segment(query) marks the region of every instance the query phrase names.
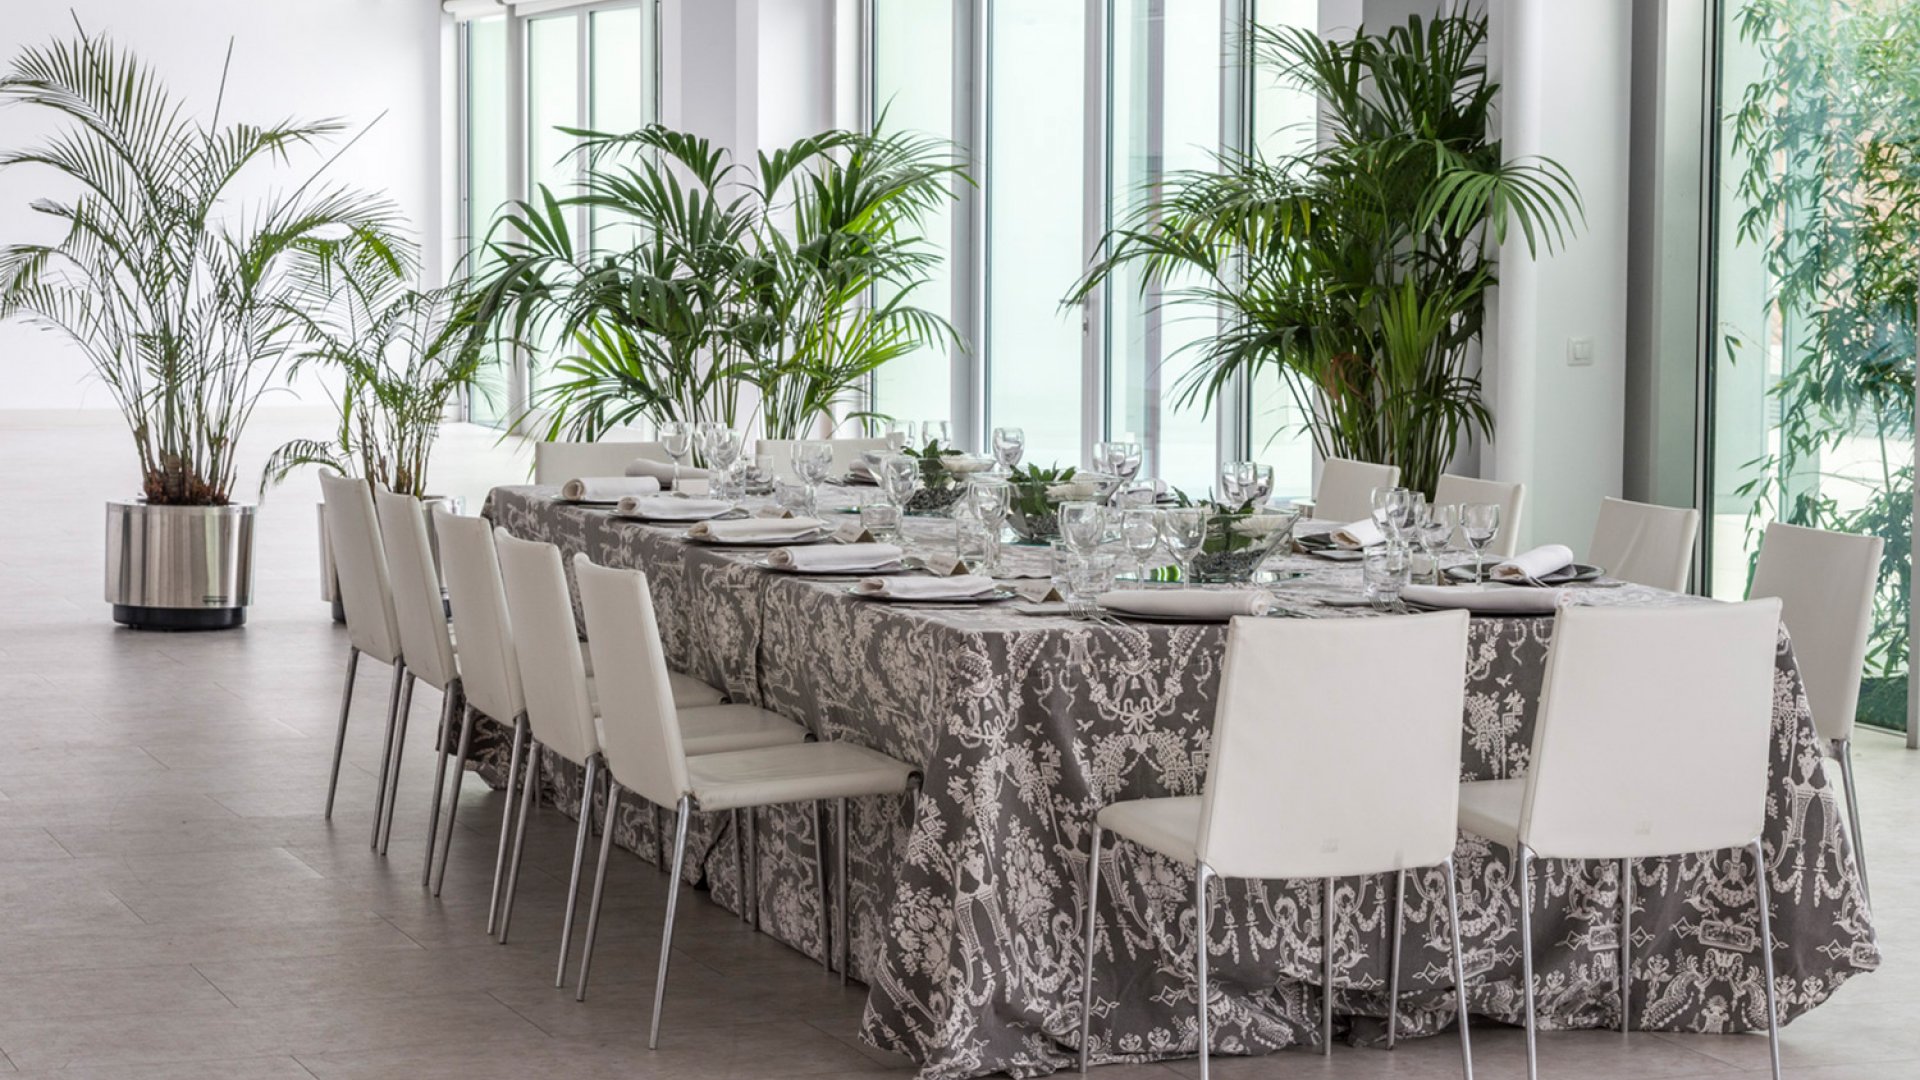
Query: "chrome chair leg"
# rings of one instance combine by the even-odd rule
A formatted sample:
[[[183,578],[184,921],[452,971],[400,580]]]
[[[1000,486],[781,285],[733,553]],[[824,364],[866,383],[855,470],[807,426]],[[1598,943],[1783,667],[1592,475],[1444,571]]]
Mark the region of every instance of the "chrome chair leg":
[[[1083,1076],[1087,1072],[1090,1061],[1090,1028],[1094,962],[1096,954],[1097,908],[1100,860],[1103,830],[1096,822],[1092,826],[1085,906],[1083,917],[1085,929],[1084,964],[1081,997],[1082,1016],[1080,1029],[1079,1070]]]
[[[823,969],[830,974],[832,970],[832,934],[830,928],[830,883],[827,875],[825,858],[826,828],[823,818],[823,806],[821,800],[815,800],[811,805],[812,823],[815,831],[814,858],[819,906],[818,929]]]
[[[1209,954],[1209,883],[1213,872],[1204,864],[1197,864],[1195,874],[1195,891],[1196,927],[1195,932],[1199,1075],[1200,1080],[1208,1080],[1210,1049],[1208,952]]]
[[[598,777],[600,754],[588,755],[582,785],[582,795],[572,868],[569,879],[555,984],[556,990],[564,987],[567,964],[587,842],[592,832],[593,803]],[[603,833],[611,835],[611,828],[603,825]]]
[[[506,778],[505,795],[487,923],[487,931],[491,936],[496,929],[506,862],[512,830],[511,826],[516,800],[515,786],[520,774],[528,730],[526,717],[523,713],[515,718],[510,751],[509,771]]]
[[[613,838],[615,817],[620,789],[609,773],[607,807],[604,818],[595,881],[589,907],[588,919],[575,997],[577,1002],[584,1000],[596,938]]]
[[[847,799],[843,797],[836,800],[837,838],[836,855],[837,872],[836,879],[837,923],[836,946],[838,954],[840,982],[845,986],[849,979],[850,958],[849,857],[849,808]]]
[[[467,707],[461,710],[462,720],[452,783],[452,790],[447,809],[445,831],[439,846],[438,860],[431,891],[433,897],[439,897],[444,884],[449,853],[466,769],[470,756],[472,740],[478,717],[474,709]]]
[[[1397,1039],[1398,999],[1401,969],[1406,871],[1402,869],[1395,874],[1392,922],[1391,926],[1387,1007],[1388,1013],[1387,1040],[1386,1046],[1388,1050],[1395,1050]]]
[[[357,647],[350,647],[344,685],[324,816],[330,820],[334,805],[354,687],[356,682],[358,664],[361,654]]]
[[[1521,943],[1527,1070],[1529,1080],[1538,1080],[1535,992],[1533,973],[1533,954],[1531,920],[1531,887],[1530,878],[1533,853],[1524,845],[1520,845],[1517,852],[1517,873],[1519,889]]]
[[[523,767],[522,786],[511,856],[508,865],[497,940],[504,945],[508,940],[511,918],[517,893],[517,885],[523,859],[528,820],[532,805],[538,799],[540,744],[529,736]]]
[[[443,695],[443,704],[438,732],[436,738],[436,767],[421,884],[423,889],[430,886],[436,846],[439,838],[439,825],[448,759],[452,753],[452,744],[455,738],[453,726],[459,692],[458,682],[450,682]]]
[[[1863,896],[1871,903],[1870,891],[1857,797],[1857,789],[1851,757],[1851,741],[1846,739],[1833,740],[1833,746],[1840,768],[1846,792],[1846,805],[1855,861],[1861,880]]]
[[[683,795],[678,802],[671,876],[652,1009],[649,1043],[649,1050],[656,1049],[668,974],[681,873],[686,851],[687,831],[691,808],[689,799]]]
[[[1622,859],[1619,865],[1621,885],[1622,908],[1619,944],[1619,970],[1621,1030],[1623,1034],[1631,1031],[1631,959],[1632,915],[1634,904],[1634,887],[1631,859]]]
[[[1333,1043],[1334,987],[1334,915],[1336,880],[1328,877],[1323,883],[1322,920],[1321,934],[1323,991],[1321,1035],[1323,1056],[1331,1056]]]
[[[1763,839],[1756,838],[1749,847],[1754,858],[1756,901],[1759,911],[1766,1005],[1768,1014],[1768,1033],[1771,1071],[1772,1080],[1781,1080],[1781,1068],[1778,1013],[1773,956],[1773,939],[1770,922],[1770,899],[1766,876],[1766,863]]]
[[[395,727],[400,710],[403,686],[410,685],[404,661],[396,661],[394,665],[386,717],[386,724],[380,760],[380,770],[377,782],[373,820],[370,833],[370,851],[377,847],[381,818],[391,762],[391,754]]]
[[[384,812],[376,815],[377,851],[382,856],[386,856],[391,833],[401,767],[404,756],[404,745],[409,724],[412,697],[418,680],[409,670],[403,690],[393,738],[392,754],[384,795]]]
[[[1450,855],[1445,864],[1448,899],[1449,923],[1451,934],[1453,971],[1456,987],[1457,1025],[1459,1029],[1464,1080],[1473,1080],[1471,1040],[1469,1026],[1465,968],[1459,908],[1457,875],[1454,860]]]

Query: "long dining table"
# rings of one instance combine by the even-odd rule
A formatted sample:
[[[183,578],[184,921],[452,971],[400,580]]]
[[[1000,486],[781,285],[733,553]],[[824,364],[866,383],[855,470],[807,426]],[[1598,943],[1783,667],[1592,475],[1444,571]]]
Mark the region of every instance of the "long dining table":
[[[646,573],[672,665],[805,725],[821,739],[853,740],[917,765],[924,777],[918,796],[856,800],[849,839],[851,973],[869,987],[862,1035],[875,1046],[908,1056],[927,1078],[1043,1075],[1071,1065],[1079,1048],[1082,916],[1091,820],[1100,807],[1123,799],[1200,793],[1227,626],[1082,619],[1019,603],[940,607],[882,603],[850,595],[848,581],[770,572],[755,551],[695,545],[680,527],[648,524],[558,500],[555,487],[496,487],[484,512],[509,533]],[[1824,761],[1785,629],[1775,668],[1763,887],[1772,906],[1777,990],[1784,1021],[1810,1010],[1881,959],[1832,770]],[[1633,863],[1631,1023],[1634,1030],[1734,1033],[1766,1028],[1752,862],[1729,850]],[[1093,1061],[1156,1061],[1196,1054],[1191,868],[1123,843],[1102,863]],[[1321,882],[1227,881],[1209,929],[1214,1054],[1259,1054],[1318,1043],[1322,987]],[[1545,860],[1537,864],[1533,919],[1540,1027],[1605,1028],[1618,1025],[1622,872],[1618,863]],[[1535,615],[1473,618],[1462,729],[1462,779],[1524,776],[1554,619]],[[1510,853],[1463,833],[1456,847],[1471,1013],[1509,1024],[1522,1020],[1517,900]],[[810,806],[760,810],[750,830],[757,925],[804,954],[824,955],[815,851],[836,841]],[[1339,880],[1332,892],[1336,1037],[1364,1045],[1384,1038],[1394,876]],[[1408,873],[1398,1031],[1404,1037],[1437,1034],[1455,1019],[1444,878],[1440,871]],[[1271,559],[1277,602],[1294,617],[1380,617],[1353,605],[1359,569],[1295,554]],[[745,896],[733,819],[714,814],[693,823],[686,879],[737,913]],[[1711,602],[1607,579],[1579,589],[1572,602],[1651,605]],[[656,816],[626,800],[614,842],[648,860],[657,852]],[[566,813],[578,814],[581,777],[551,754],[541,765],[545,790]],[[953,522],[909,517],[903,539],[910,550],[952,550]],[[482,740],[479,767],[496,785],[504,772],[504,731]],[[1390,738],[1392,716],[1337,716],[1325,721],[1377,725]],[[1008,565],[1035,560],[1034,549],[1012,548]],[[848,494],[829,490],[822,506],[846,507]],[[1380,677],[1391,679],[1395,658],[1379,656]]]

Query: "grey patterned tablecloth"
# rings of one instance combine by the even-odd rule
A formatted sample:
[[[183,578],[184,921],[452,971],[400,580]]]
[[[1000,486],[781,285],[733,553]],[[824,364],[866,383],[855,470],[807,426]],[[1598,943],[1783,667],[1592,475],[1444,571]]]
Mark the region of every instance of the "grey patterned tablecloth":
[[[856,740],[924,768],[920,798],[859,800],[852,835],[852,972],[871,986],[863,1033],[874,1045],[912,1057],[928,1078],[1043,1074],[1068,1066],[1077,1047],[1082,933],[1078,925],[1090,821],[1097,808],[1125,798],[1198,794],[1205,769],[1225,627],[1094,623],[997,607],[933,610],[855,600],[841,582],[814,581],[760,570],[746,553],[690,546],[673,530],[613,519],[605,510],[556,503],[549,488],[496,488],[487,513],[513,533],[648,573],[673,664],[806,725],[824,738]],[[1765,883],[1773,906],[1778,991],[1787,1018],[1806,1012],[1880,959],[1831,774],[1823,763],[1790,647],[1783,634],[1776,677]],[[1730,851],[1637,863],[1631,1006],[1637,1029],[1731,1033],[1765,1028],[1751,864]],[[1094,1061],[1188,1057],[1196,1052],[1190,869],[1122,843],[1104,871]],[[1213,1052],[1264,1053],[1317,1038],[1321,946],[1319,882],[1229,882],[1211,925]],[[1619,878],[1614,864],[1543,861],[1537,871],[1535,932],[1539,1018],[1546,1029],[1616,1025]],[[1523,776],[1553,620],[1514,616],[1473,620],[1463,734],[1465,779]],[[1521,1018],[1517,913],[1507,853],[1464,835],[1457,850],[1473,1012],[1512,1024]],[[1335,891],[1335,991],[1342,1037],[1365,1043],[1382,1034],[1391,878],[1341,880]],[[808,808],[778,807],[758,815],[763,929],[816,958],[822,948],[813,852],[822,835]],[[1443,876],[1409,874],[1401,1032],[1430,1035],[1453,1019]],[[1274,565],[1303,575],[1272,586],[1293,612],[1314,617],[1371,614],[1324,602],[1353,598],[1357,570],[1293,558]],[[689,875],[737,911],[734,837],[723,814],[697,823]],[[654,818],[625,802],[616,842],[652,859]],[[1583,603],[1695,603],[1638,586],[1583,589]],[[560,805],[578,807],[578,777],[549,757],[545,768]],[[940,524],[910,522],[910,539],[927,541]]]

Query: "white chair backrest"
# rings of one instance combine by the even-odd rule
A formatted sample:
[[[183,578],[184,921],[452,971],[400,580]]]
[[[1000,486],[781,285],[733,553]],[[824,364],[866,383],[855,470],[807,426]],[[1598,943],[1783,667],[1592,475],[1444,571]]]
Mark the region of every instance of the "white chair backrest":
[[[447,609],[430,545],[424,509],[418,498],[381,489],[374,496],[384,553],[388,567],[402,649],[411,673],[430,686],[443,691],[459,675],[447,622]]]
[[[1741,847],[1758,837],[1765,822],[1780,602],[1767,599],[1736,603],[1705,603],[1676,606],[1570,606],[1558,612],[1535,729],[1519,837],[1538,854],[1550,858],[1603,859],[1653,857]]]
[[[1316,490],[1314,515],[1317,519],[1347,523],[1369,518],[1372,511],[1371,493],[1374,488],[1398,486],[1400,476],[1399,467],[1329,457],[1323,464],[1321,476]]]
[[[863,452],[887,450],[888,443],[884,438],[839,438],[830,440],[833,447],[833,473],[837,476],[844,476]],[[754,451],[756,458],[765,458],[773,476],[789,479],[797,478],[791,461],[791,448],[795,440],[758,439]]]
[[[1222,876],[1255,878],[1339,877],[1440,864],[1454,851],[1461,755],[1468,617],[1464,610],[1398,618],[1308,621],[1235,618],[1229,632],[1197,847],[1199,858]],[[1391,662],[1393,678],[1380,678],[1381,663]]]
[[[458,640],[458,654],[466,702],[482,714],[501,723],[511,723],[526,707],[504,588],[490,524],[486,519],[453,514],[436,506],[433,512],[453,621]]]
[[[623,476],[628,464],[637,458],[647,458],[663,462],[670,461],[659,441],[558,442],[535,442],[534,471],[534,484],[560,484],[574,478]]]
[[[673,806],[690,788],[684,750],[663,648],[645,575],[637,571],[599,567],[581,554],[574,555],[574,566],[602,701],[605,736],[603,752],[612,776],[621,786],[658,805]]]
[[[567,760],[581,764],[599,749],[584,661],[560,552],[554,544],[517,539],[503,530],[496,530],[495,540],[525,701],[525,709],[533,738]]]
[[[1508,557],[1515,555],[1525,500],[1525,484],[1487,480],[1444,474],[1438,479],[1433,504],[1491,503],[1501,506],[1499,529],[1493,542],[1486,550],[1489,555]]]
[[[1700,518],[1697,510],[1668,507],[1608,497],[1603,501],[1587,561],[1604,568],[1612,577],[1676,592],[1685,592]]]
[[[1778,597],[1782,602],[1782,618],[1788,630],[1817,731],[1826,739],[1850,739],[1853,729],[1883,546],[1882,538],[1825,531],[1772,522],[1766,529],[1750,591],[1750,597]]]
[[[392,663],[402,658],[402,643],[370,485],[365,481],[323,471],[321,477],[325,520],[347,621],[350,642],[361,652],[381,662]]]

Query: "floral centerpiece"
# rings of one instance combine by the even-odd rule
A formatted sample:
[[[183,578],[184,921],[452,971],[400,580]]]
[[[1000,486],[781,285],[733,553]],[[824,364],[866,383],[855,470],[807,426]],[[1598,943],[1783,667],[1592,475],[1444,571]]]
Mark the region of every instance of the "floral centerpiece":
[[[1258,506],[1251,501],[1236,507],[1211,501],[1195,502],[1176,492],[1180,506],[1204,510],[1208,515],[1203,546],[1191,562],[1191,580],[1202,583],[1245,583],[1268,557],[1290,538],[1300,516],[1298,511]]]
[[[1062,503],[1094,500],[1101,494],[1099,485],[1091,480],[1078,478],[1076,468],[1042,467],[1037,465],[1026,469],[1014,468],[1009,478],[1013,489],[1009,509],[1009,524],[1023,543],[1044,544],[1059,537],[1058,508]]]

